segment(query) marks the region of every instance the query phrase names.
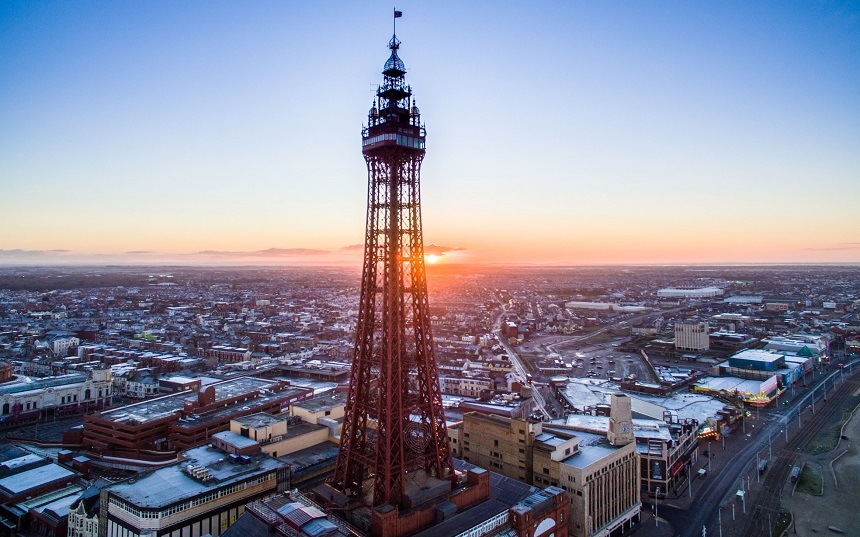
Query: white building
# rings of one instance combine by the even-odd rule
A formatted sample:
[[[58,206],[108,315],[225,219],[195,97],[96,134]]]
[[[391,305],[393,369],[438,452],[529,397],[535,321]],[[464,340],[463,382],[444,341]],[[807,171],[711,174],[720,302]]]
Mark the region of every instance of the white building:
[[[90,377],[77,373],[42,379],[19,378],[18,380],[0,385],[0,415],[5,419],[27,418],[44,409],[54,409],[89,408],[110,405],[112,393],[112,382],[110,370],[93,370]]]
[[[723,295],[723,289],[716,287],[704,287],[702,288],[666,288],[658,290],[657,294],[658,298],[709,298]]]
[[[690,351],[704,351],[709,349],[709,338],[708,333],[709,327],[707,322],[680,322],[675,324],[675,348],[679,350]]]

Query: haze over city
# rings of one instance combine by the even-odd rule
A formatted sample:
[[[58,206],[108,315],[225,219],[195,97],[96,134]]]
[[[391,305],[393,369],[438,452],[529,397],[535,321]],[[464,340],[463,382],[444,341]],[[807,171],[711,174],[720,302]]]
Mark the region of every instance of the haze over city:
[[[860,217],[850,204],[860,198],[860,10],[855,3],[732,3],[700,5],[554,2],[538,4],[402,2],[397,30],[404,62],[427,128],[427,156],[423,168],[424,237],[430,261],[461,263],[564,264],[639,263],[852,263],[860,261]],[[359,136],[388,52],[391,3],[189,3],[5,2],[0,5],[0,171],[0,264],[50,263],[325,264],[360,266],[367,183]]]

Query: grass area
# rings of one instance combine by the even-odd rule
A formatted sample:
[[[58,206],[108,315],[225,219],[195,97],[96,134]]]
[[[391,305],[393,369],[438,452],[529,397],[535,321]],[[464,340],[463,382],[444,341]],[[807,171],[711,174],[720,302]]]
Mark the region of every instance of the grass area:
[[[587,339],[588,343],[590,344],[605,343],[610,341],[614,338],[612,335],[606,332],[603,332]]]
[[[809,443],[804,450],[808,453],[815,455],[830,451],[835,448],[839,441],[841,430],[844,424],[850,417],[854,409],[860,402],[860,398],[856,397],[851,397],[842,405],[841,414],[837,414],[834,420],[830,423],[828,427],[819,432]]]
[[[796,491],[810,495],[821,496],[823,495],[823,477],[809,465],[807,464],[801,473],[797,486]]]
[[[779,536],[783,534],[790,526],[792,521],[792,517],[790,511],[780,511],[777,517],[774,530],[773,535]]]

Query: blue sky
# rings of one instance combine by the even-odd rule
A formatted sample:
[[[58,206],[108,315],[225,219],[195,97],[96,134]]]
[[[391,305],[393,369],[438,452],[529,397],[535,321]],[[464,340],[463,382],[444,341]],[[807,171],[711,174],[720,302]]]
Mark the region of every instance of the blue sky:
[[[402,2],[397,26],[408,75],[428,129],[428,149],[422,176],[425,241],[451,248],[449,260],[510,263],[745,262],[860,262],[860,120],[860,4],[832,2],[619,3]],[[0,261],[101,259],[352,263],[357,251],[343,249],[363,241],[366,180],[359,135],[388,51],[392,5],[387,3],[309,2],[6,2],[0,8]]]

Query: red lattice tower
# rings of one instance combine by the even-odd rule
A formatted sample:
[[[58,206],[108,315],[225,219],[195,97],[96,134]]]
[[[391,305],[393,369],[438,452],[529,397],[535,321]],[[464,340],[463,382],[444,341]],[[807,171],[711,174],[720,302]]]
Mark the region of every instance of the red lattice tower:
[[[395,35],[389,43],[391,54],[384,67],[384,78],[362,133],[363,153],[368,167],[368,198],[363,273],[353,361],[339,454],[331,485],[350,496],[368,498],[362,488],[366,479],[373,475],[372,496],[366,504],[403,506],[405,473],[421,469],[438,478],[454,479],[454,469],[446,428],[435,353],[430,324],[421,221],[420,192],[420,168],[425,152],[425,132],[409,86],[404,82],[405,67],[398,55],[400,42]]]

